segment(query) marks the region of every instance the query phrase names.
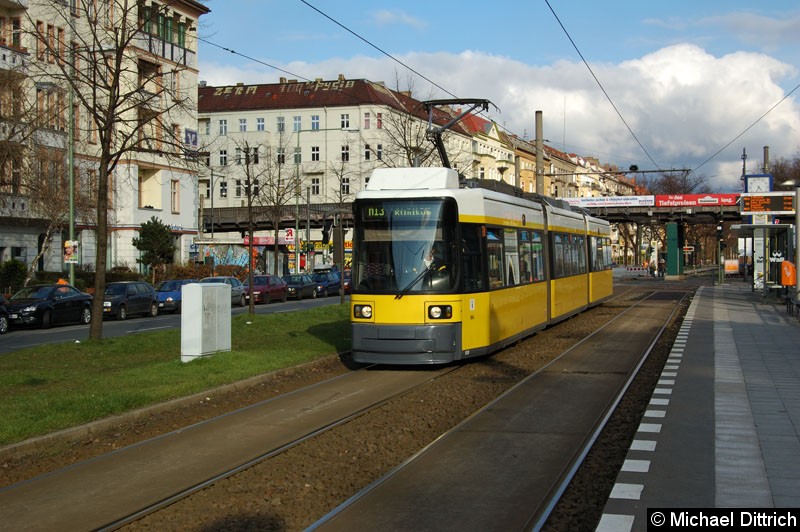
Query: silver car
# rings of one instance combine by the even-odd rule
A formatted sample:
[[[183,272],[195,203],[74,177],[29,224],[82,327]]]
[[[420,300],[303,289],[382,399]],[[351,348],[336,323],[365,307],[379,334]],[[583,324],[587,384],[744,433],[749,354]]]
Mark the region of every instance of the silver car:
[[[217,276],[213,277],[208,277],[201,279],[200,283],[222,283],[230,285],[231,289],[231,302],[232,306],[239,306],[244,307],[246,304],[246,297],[243,283],[238,278],[231,276]]]

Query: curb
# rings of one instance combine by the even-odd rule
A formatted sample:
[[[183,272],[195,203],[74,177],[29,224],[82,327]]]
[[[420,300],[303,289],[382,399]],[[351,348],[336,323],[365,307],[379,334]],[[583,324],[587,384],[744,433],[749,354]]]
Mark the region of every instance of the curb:
[[[140,408],[121,414],[115,415],[77,426],[38,436],[0,448],[0,461],[18,458],[30,455],[37,451],[46,450],[53,441],[63,441],[74,442],[85,438],[90,435],[102,432],[112,427],[134,421],[138,419],[194,403],[213,395],[246,389],[266,382],[276,377],[285,376],[334,357],[339,359],[340,355],[333,355],[292,367],[278,370],[206,390],[195,394]]]

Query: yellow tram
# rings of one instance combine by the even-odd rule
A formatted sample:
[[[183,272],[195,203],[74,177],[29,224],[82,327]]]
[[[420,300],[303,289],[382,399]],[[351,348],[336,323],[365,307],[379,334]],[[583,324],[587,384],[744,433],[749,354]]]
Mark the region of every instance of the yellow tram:
[[[374,170],[366,188],[355,199],[351,296],[352,356],[356,362],[394,364],[440,364],[485,355],[607,299],[612,292],[610,224],[569,208],[558,207],[543,199],[526,199],[480,188],[461,188],[457,172],[448,168],[396,168]]]

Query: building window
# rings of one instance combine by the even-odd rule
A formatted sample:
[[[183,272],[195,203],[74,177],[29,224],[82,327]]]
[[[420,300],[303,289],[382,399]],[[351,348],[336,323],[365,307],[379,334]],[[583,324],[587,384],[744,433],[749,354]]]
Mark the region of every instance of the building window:
[[[281,147],[277,148],[277,164],[285,164],[285,148]]]
[[[226,166],[227,164],[227,150],[220,150],[219,155],[219,165],[222,166]]]
[[[294,116],[293,119],[293,131],[296,132],[300,132],[302,128],[301,126],[302,124],[301,117],[299,116]]]
[[[365,161],[369,161],[371,156],[370,145],[366,144],[365,143],[364,154],[364,159]]]
[[[259,164],[259,148],[260,147],[256,146],[251,149],[251,159],[250,163],[255,165]]]
[[[349,129],[350,125],[349,114],[341,114],[340,125],[341,129]]]
[[[285,118],[281,116],[282,117],[277,117],[277,133],[281,133],[285,132]]]
[[[320,179],[318,178],[312,178],[311,181],[311,194],[314,195],[319,195],[320,193]]]
[[[320,128],[320,119],[319,115],[312,115],[311,118],[311,129],[314,130],[319,130]]]
[[[247,119],[245,118],[240,118],[239,121],[239,131],[242,132],[246,132],[247,130]]]
[[[228,135],[227,134],[227,121],[226,119],[222,119],[220,120],[219,121],[219,135],[224,136]]]
[[[376,125],[377,129],[382,129],[382,113],[376,113],[376,119],[377,123]]]
[[[236,180],[235,193],[235,197],[237,197],[237,198],[242,196],[242,181],[239,179]]]
[[[211,133],[210,120],[205,120],[205,134],[206,136],[210,136]]]
[[[301,148],[299,147],[295,147],[294,150],[294,164],[300,164],[301,162]]]
[[[265,131],[265,122],[264,118],[258,118],[256,119],[257,123],[257,131],[261,132]]]
[[[344,175],[341,179],[341,194],[344,195],[349,195],[350,193],[350,181],[349,177],[344,177]]]
[[[349,146],[342,146],[341,151],[341,161],[344,162],[349,162]]]
[[[311,161],[316,162],[320,161],[320,147],[318,146],[312,146],[311,149]]]
[[[370,129],[370,114],[369,112],[365,112],[364,115],[364,129]]]
[[[222,198],[227,198],[227,193],[228,195],[227,188],[227,182],[225,181],[221,181],[220,184],[220,192],[219,197]]]
[[[180,212],[180,180],[171,180],[171,211],[176,214]]]
[[[382,144],[378,144],[376,148],[376,159],[378,160],[382,160]]]
[[[242,149],[237,147],[235,150],[235,164],[239,165],[242,164]]]

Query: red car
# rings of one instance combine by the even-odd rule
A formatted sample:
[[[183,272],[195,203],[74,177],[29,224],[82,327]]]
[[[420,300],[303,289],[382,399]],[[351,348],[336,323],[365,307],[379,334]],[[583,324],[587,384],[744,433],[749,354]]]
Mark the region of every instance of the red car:
[[[286,301],[288,292],[286,284],[280,277],[272,275],[257,275],[253,277],[253,298],[255,304],[266,303],[277,300]],[[244,295],[249,302],[250,294],[249,278],[244,281]]]

